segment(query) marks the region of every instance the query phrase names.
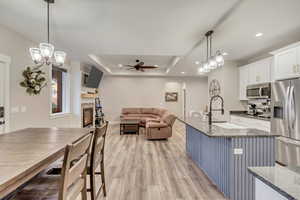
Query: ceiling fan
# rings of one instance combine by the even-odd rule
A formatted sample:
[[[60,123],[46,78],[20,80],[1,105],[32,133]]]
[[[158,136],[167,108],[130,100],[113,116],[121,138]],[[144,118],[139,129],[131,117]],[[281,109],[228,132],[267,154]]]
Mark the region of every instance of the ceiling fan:
[[[138,64],[134,65],[126,65],[124,66],[128,68],[128,70],[134,70],[144,72],[146,68],[147,69],[155,69],[159,67],[157,66],[144,66],[145,63],[139,60],[136,60],[136,63]]]

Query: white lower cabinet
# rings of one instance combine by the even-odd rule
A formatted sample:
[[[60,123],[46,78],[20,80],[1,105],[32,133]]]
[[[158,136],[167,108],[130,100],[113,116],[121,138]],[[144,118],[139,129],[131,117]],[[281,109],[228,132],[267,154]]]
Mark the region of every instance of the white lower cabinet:
[[[255,200],[287,200],[289,199],[285,197],[269,186],[257,178],[255,178]]]
[[[261,120],[257,119],[253,119],[245,117],[235,116],[237,115],[231,115],[230,118],[231,123],[238,124],[236,125],[244,126],[250,128],[257,129],[265,131],[270,132],[271,126],[270,121]]]

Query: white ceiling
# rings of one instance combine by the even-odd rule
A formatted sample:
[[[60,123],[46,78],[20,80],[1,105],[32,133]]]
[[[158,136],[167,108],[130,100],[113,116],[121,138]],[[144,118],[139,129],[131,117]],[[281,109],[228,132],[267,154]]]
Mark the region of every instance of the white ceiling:
[[[185,71],[185,75],[196,75],[198,66],[194,64],[195,60],[204,60],[204,45],[193,48],[202,38],[205,32],[214,27],[231,8],[242,0],[187,0],[126,0],[56,0],[51,12],[52,20],[52,37],[51,41],[57,47],[66,51],[69,58],[86,62],[92,62],[88,55],[92,54],[114,73],[123,73],[124,69],[116,68],[117,64],[132,64],[137,57],[145,60],[147,64],[156,64],[161,66],[160,70],[148,73],[164,73],[163,68],[171,64],[178,55],[182,58],[171,70],[169,75],[182,75],[181,71]],[[265,54],[269,51],[300,39],[300,0],[245,0],[216,28],[213,42],[215,49],[219,48],[229,53],[227,60],[245,61],[251,58]],[[46,4],[41,0],[0,0],[0,23],[20,33],[38,43],[45,40],[46,36]],[[263,32],[264,36],[258,39],[253,36],[258,32]]]

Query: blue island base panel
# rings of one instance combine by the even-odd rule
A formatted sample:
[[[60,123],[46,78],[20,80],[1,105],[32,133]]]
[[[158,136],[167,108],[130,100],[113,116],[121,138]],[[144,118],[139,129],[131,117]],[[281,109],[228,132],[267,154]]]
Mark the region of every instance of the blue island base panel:
[[[240,137],[237,136],[233,137],[210,137],[198,130],[186,124],[186,142],[187,140],[186,149],[187,153],[200,169],[201,168],[211,180],[225,196],[231,200],[255,200],[255,183],[253,175],[249,173],[247,168],[253,166],[275,166],[275,136],[257,137],[253,136],[245,137],[246,136]]]

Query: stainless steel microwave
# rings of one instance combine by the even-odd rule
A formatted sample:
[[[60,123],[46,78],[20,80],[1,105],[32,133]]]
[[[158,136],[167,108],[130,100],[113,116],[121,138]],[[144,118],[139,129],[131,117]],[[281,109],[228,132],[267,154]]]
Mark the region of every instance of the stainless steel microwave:
[[[271,84],[269,83],[263,83],[265,84],[261,84],[251,85],[247,86],[247,98],[250,99],[270,99],[271,97]]]

